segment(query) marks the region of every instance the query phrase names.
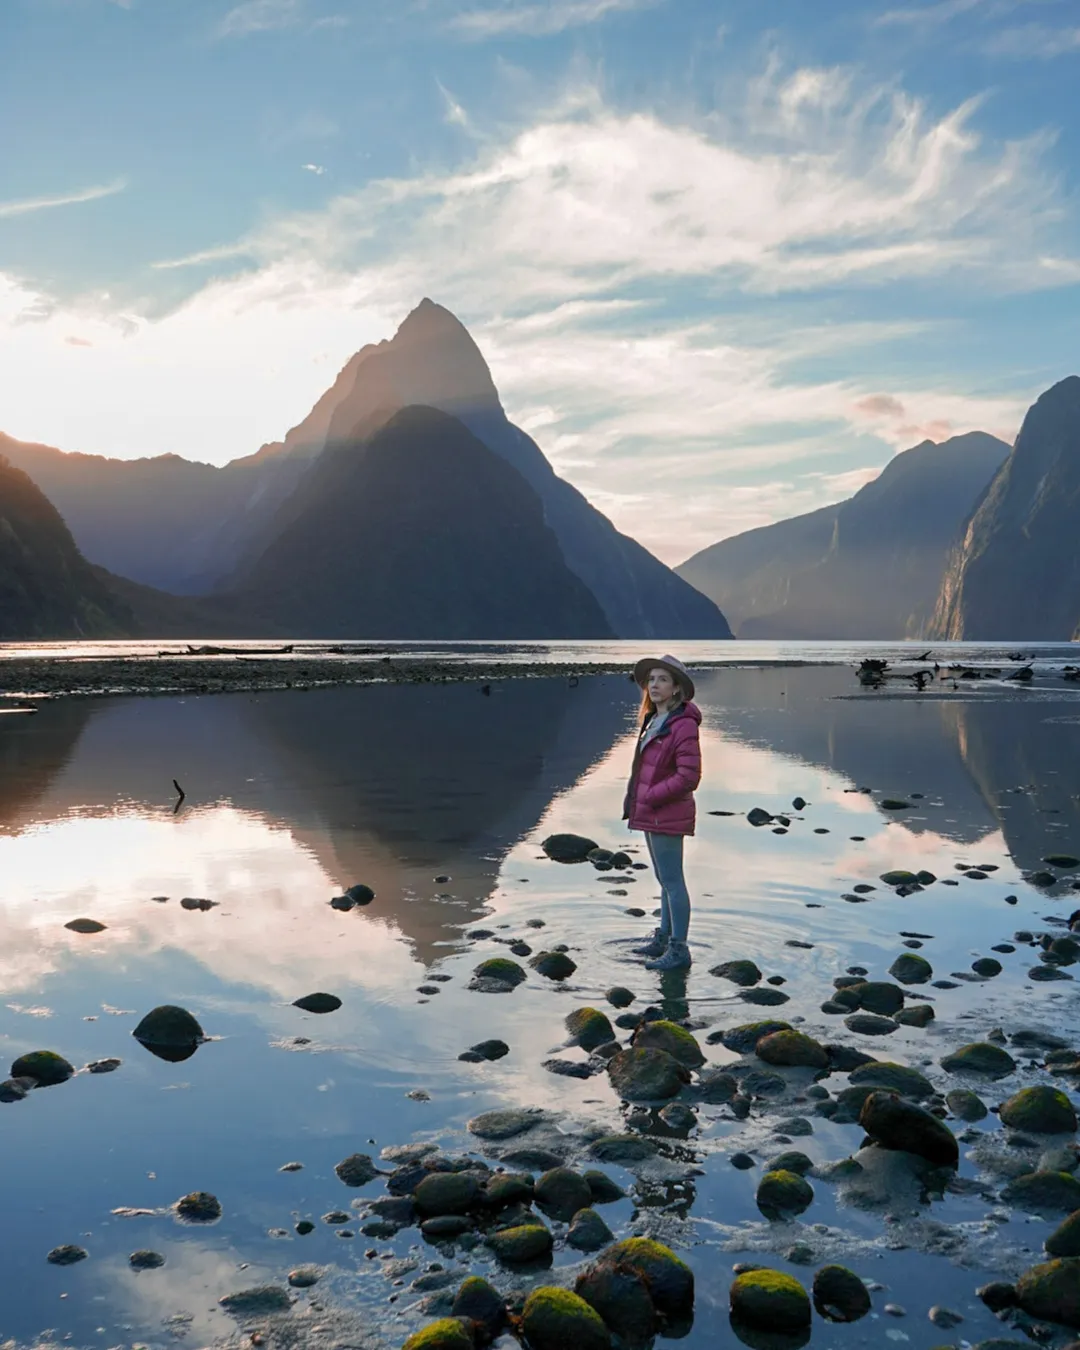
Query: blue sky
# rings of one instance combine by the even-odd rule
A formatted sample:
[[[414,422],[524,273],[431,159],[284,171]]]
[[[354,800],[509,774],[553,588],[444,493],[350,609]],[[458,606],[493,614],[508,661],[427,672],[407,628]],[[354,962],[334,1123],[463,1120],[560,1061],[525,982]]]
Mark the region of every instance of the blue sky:
[[[452,307],[482,345],[510,416],[534,435],[556,467],[617,523],[670,563],[723,536],[847,496],[903,447],[978,427],[1011,438],[1034,396],[1080,366],[1080,9],[1075,0],[828,0],[546,0],[2,0],[0,21],[0,430],[70,449],[127,457],[172,452],[220,463],[284,435],[362,343],[387,337],[424,294]]]

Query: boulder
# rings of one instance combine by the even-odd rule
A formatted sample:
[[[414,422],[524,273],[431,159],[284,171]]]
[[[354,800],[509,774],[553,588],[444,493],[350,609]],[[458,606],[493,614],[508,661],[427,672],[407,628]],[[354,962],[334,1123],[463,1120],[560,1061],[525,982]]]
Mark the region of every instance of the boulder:
[[[569,978],[577,969],[576,963],[564,952],[546,951],[533,956],[529,963],[531,967],[544,977],[559,981]]]
[[[464,1280],[455,1297],[451,1310],[452,1316],[471,1324],[479,1333],[480,1338],[485,1342],[493,1340],[502,1332],[507,1320],[506,1308],[502,1298],[494,1287],[486,1280],[477,1276],[470,1276]]]
[[[553,1218],[566,1222],[570,1221],[577,1212],[591,1206],[592,1194],[589,1184],[581,1175],[568,1168],[558,1167],[545,1172],[535,1183],[534,1196],[537,1204]]]
[[[762,1330],[784,1332],[798,1332],[809,1328],[811,1321],[811,1303],[806,1291],[795,1277],[774,1270],[760,1269],[738,1275],[730,1287],[730,1306],[732,1321]]]
[[[1036,1133],[1052,1134],[1076,1132],[1077,1126],[1077,1115],[1071,1102],[1064,1092],[1048,1086],[1040,1085],[1022,1089],[1002,1104],[999,1110],[999,1116],[1003,1123],[1013,1129]]]
[[[947,1072],[957,1074],[970,1074],[994,1079],[1004,1077],[1016,1070],[1016,1063],[1008,1052],[991,1042],[982,1042],[967,1045],[944,1057],[939,1063]]]
[[[883,981],[864,981],[850,987],[850,992],[858,998],[858,1007],[863,1010],[885,1016],[891,1016],[904,1006],[904,992],[899,986]]]
[[[714,967],[708,972],[713,976],[730,981],[742,987],[749,987],[758,983],[762,977],[762,972],[752,960],[731,960]]]
[[[786,1171],[800,1176],[804,1176],[811,1171],[814,1165],[812,1160],[806,1154],[796,1150],[788,1150],[770,1160],[765,1171]]]
[[[54,1051],[40,1050],[21,1055],[13,1063],[10,1070],[12,1080],[26,1079],[33,1080],[34,1085],[39,1088],[63,1083],[75,1074],[74,1067],[65,1059]]]
[[[547,837],[540,845],[547,856],[554,861],[565,863],[585,862],[591,852],[598,847],[597,842],[582,836],[570,833],[558,833]]]
[[[976,1093],[968,1089],[957,1089],[947,1093],[946,1102],[949,1109],[957,1118],[971,1124],[984,1119],[988,1116],[988,1109]]]
[[[672,1021],[660,1020],[641,1024],[632,1038],[633,1048],[664,1051],[687,1068],[694,1069],[706,1064],[705,1057],[695,1037],[688,1031]]]
[[[850,1084],[893,1091],[904,1097],[923,1099],[933,1096],[935,1089],[929,1080],[916,1069],[890,1062],[876,1061],[859,1067],[850,1072]]]
[[[782,1220],[803,1212],[813,1201],[814,1193],[812,1188],[800,1174],[783,1170],[773,1170],[765,1173],[759,1184],[755,1199],[759,1209],[769,1220]]]
[[[1044,1246],[1049,1255],[1060,1258],[1073,1258],[1080,1257],[1080,1208],[1065,1219],[1045,1241]]]
[[[1061,1324],[1071,1328],[1080,1328],[1080,1258],[1063,1258],[1033,1267],[1023,1274],[1016,1284],[1018,1306],[1031,1317]]]
[[[638,1271],[624,1264],[617,1263],[605,1256],[585,1270],[575,1281],[575,1290],[600,1315],[606,1326],[629,1347],[649,1346],[657,1328],[657,1313],[644,1279]]]
[[[753,1052],[757,1044],[762,1038],[775,1032],[791,1030],[791,1025],[785,1021],[765,1020],[740,1025],[717,1033],[715,1037],[726,1048],[736,1053],[745,1054]],[[710,1036],[710,1042],[715,1038]]]
[[[612,1087],[625,1100],[634,1102],[669,1099],[675,1096],[690,1077],[688,1070],[666,1050],[635,1046],[618,1053],[608,1061],[607,1068]]]
[[[852,1014],[844,1019],[846,1028],[858,1034],[873,1036],[889,1035],[899,1029],[899,1024],[892,1018],[871,1013],[860,1012]]]
[[[610,1350],[611,1336],[600,1315],[579,1295],[567,1289],[549,1287],[534,1290],[525,1302],[521,1325],[531,1350],[565,1350],[571,1346],[576,1350]]]
[[[923,984],[927,982],[934,976],[932,967],[927,958],[908,952],[900,955],[889,968],[889,974],[903,985]]]
[[[614,1203],[626,1197],[626,1192],[611,1178],[605,1173],[596,1169],[587,1169],[582,1174],[590,1188],[592,1203],[598,1204]]]
[[[923,1029],[935,1020],[935,1010],[929,1003],[920,1003],[912,1007],[903,1009],[896,1014],[894,1019],[898,1024]]]
[[[595,1008],[587,1007],[572,1011],[565,1019],[566,1029],[573,1041],[588,1052],[615,1039],[615,1032],[607,1016]]]
[[[174,1005],[161,1005],[148,1012],[135,1028],[132,1034],[144,1047],[159,1057],[172,1062],[180,1062],[194,1054],[195,1049],[206,1039],[203,1030],[196,1018],[185,1009]]]
[[[1037,1171],[1016,1177],[1003,1189],[1002,1196],[1005,1201],[1030,1212],[1048,1211],[1068,1213],[1080,1208],[1080,1181],[1069,1173],[1061,1171]]]
[[[634,1237],[617,1243],[604,1254],[602,1263],[633,1270],[643,1280],[656,1310],[665,1317],[678,1318],[685,1316],[694,1306],[694,1272],[668,1247],[650,1238]]]
[[[506,1264],[521,1264],[541,1260],[549,1256],[553,1246],[552,1234],[544,1225],[536,1221],[497,1231],[489,1236],[488,1243],[498,1259]]]
[[[526,971],[516,962],[507,957],[495,957],[484,961],[475,968],[470,988],[484,992],[502,992],[501,986],[508,992],[527,979]]]
[[[956,1167],[960,1161],[957,1140],[945,1124],[929,1112],[891,1093],[878,1090],[871,1093],[860,1112],[859,1123],[869,1136],[884,1148],[908,1152],[924,1158],[936,1166]]]
[[[855,1273],[840,1265],[828,1265],[820,1269],[815,1275],[812,1288],[814,1305],[820,1316],[834,1322],[853,1322],[859,1320],[871,1310],[871,1299],[865,1284]]]
[[[437,1320],[408,1338],[401,1350],[473,1350],[475,1342],[472,1332],[464,1322],[454,1317],[450,1317]]]
[[[433,1172],[424,1178],[417,1187],[413,1196],[413,1202],[420,1216],[429,1217],[464,1214],[480,1199],[480,1187],[475,1175],[469,1172]]]
[[[614,1236],[603,1218],[590,1207],[579,1210],[573,1217],[566,1239],[568,1244],[578,1250],[586,1252],[595,1252],[605,1247],[614,1240]]]
[[[489,1176],[482,1190],[481,1200],[486,1206],[496,1209],[519,1203],[531,1204],[534,1193],[534,1183],[532,1177],[526,1173],[499,1172]]]
[[[829,1063],[828,1053],[820,1043],[801,1032],[794,1030],[773,1032],[757,1042],[754,1053],[765,1062],[773,1066],[794,1067],[827,1068]]]

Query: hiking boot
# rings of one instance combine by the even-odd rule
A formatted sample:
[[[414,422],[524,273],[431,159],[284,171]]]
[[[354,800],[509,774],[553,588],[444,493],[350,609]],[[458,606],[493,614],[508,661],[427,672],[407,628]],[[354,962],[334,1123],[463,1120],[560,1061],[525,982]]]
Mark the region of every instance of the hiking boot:
[[[633,949],[633,954],[648,958],[657,958],[664,954],[668,947],[670,935],[657,928],[648,942],[641,946]]]
[[[688,944],[684,941],[672,939],[669,943],[665,952],[653,960],[646,961],[645,969],[652,970],[667,971],[687,968],[693,963]]]

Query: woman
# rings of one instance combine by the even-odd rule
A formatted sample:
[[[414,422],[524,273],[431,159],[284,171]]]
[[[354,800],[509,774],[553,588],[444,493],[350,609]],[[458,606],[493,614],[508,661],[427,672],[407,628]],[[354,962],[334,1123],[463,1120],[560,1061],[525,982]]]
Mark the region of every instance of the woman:
[[[643,691],[640,728],[623,814],[631,829],[643,830],[662,898],[661,922],[649,942],[635,952],[647,958],[646,969],[674,970],[688,967],[692,963],[687,941],[691,903],[683,874],[684,837],[694,833],[696,814],[693,794],[702,777],[699,739],[700,711],[692,701],[695,685],[684,665],[672,656],[641,659],[634,668],[634,678]]]

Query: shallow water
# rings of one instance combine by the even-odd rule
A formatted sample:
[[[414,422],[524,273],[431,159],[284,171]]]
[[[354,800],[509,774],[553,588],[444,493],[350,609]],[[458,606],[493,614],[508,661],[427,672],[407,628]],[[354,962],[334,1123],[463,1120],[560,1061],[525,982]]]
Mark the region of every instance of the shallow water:
[[[855,963],[882,977],[901,947],[901,930],[932,934],[922,949],[940,977],[962,970],[1019,929],[1042,930],[1080,903],[1064,886],[1041,894],[1021,878],[1048,852],[1080,852],[1080,693],[1059,685],[922,700],[864,693],[842,667],[716,671],[700,679],[705,765],[698,836],[688,845],[695,965],[688,979],[659,979],[628,958],[627,943],[653,924],[623,911],[658,903],[648,871],[618,875],[549,862],[538,841],[569,829],[613,847],[641,843],[619,821],[634,712],[623,679],[505,681],[484,699],[472,685],[347,688],[253,696],[58,701],[0,728],[0,1069],[25,1050],[52,1047],[77,1065],[118,1055],[117,1072],[76,1078],[0,1108],[0,1186],[7,1218],[0,1232],[0,1339],[67,1338],[78,1345],[202,1345],[232,1328],[216,1299],[314,1262],[330,1272],[295,1312],[341,1300],[370,1309],[370,1326],[395,1347],[424,1320],[410,1274],[395,1288],[377,1251],[488,1273],[480,1254],[447,1256],[407,1230],[391,1241],[339,1237],[319,1217],[380,1189],[346,1190],[332,1170],[344,1155],[430,1138],[450,1150],[478,1149],[463,1123],[489,1106],[535,1105],[570,1114],[563,1131],[592,1120],[619,1129],[620,1107],[605,1078],[566,1079],[540,1067],[564,1040],[563,1016],[621,982],[668,1013],[722,1027],[773,1015],[806,1018],[806,1031],[922,1068],[943,1088],[957,1085],[936,1066],[941,1054],[996,1027],[1076,1028],[1076,983],[1035,984],[1024,977],[1036,953],[1020,944],[997,980],[932,990],[938,1021],[870,1042],[818,1011],[834,977]],[[879,1283],[873,1319],[839,1328],[815,1319],[811,1347],[930,1346],[1002,1333],[973,1290],[997,1271],[1011,1276],[1033,1260],[1049,1227],[1023,1215],[988,1223],[993,1200],[970,1194],[859,1210],[823,1180],[801,1222],[769,1226],[753,1205],[762,1159],[793,1146],[824,1162],[857,1149],[862,1130],[813,1118],[814,1135],[777,1145],[768,1115],[737,1123],[723,1107],[706,1107],[685,1156],[701,1175],[640,1183],[633,1197],[603,1211],[618,1236],[659,1217],[698,1273],[697,1313],[686,1350],[736,1343],[725,1318],[732,1262],[764,1260],[809,1281],[816,1266],[837,1258]],[[563,987],[532,974],[511,996],[468,992],[472,967],[505,949],[476,928],[542,945],[568,943],[579,970]],[[214,1039],[181,1064],[153,1058],[130,1037],[137,1018],[163,1001],[189,1007]],[[750,1008],[708,968],[726,957],[750,957],[792,998],[781,1010]],[[182,1227],[167,1213],[121,1218],[115,1208],[162,1209],[195,1188],[220,1196],[225,1217],[211,1228]],[[899,898],[877,879],[888,867],[926,868],[960,883]],[[782,837],[746,823],[750,806],[781,812],[797,793],[809,802]],[[356,880],[378,892],[370,909],[339,914],[326,902]],[[460,1064],[459,1051],[497,1034],[512,1050],[497,1064]],[[925,1222],[948,1224],[965,1238],[955,1257],[928,1252]],[[316,989],[339,995],[341,1010],[320,1018],[290,1005]],[[46,1265],[45,1253],[63,1242],[86,1246],[91,1258],[67,1269]],[[1024,1067],[1010,1080],[978,1088],[989,1104],[1041,1075]],[[926,1320],[930,1305],[945,1302],[967,1320],[948,1334]],[[164,1253],[165,1267],[135,1275],[126,1258],[137,1247]],[[80,937],[62,925],[80,915],[106,923],[106,932]],[[815,1250],[812,1266],[790,1265],[782,1254],[800,1241]],[[998,864],[985,880],[965,880],[955,863]],[[878,886],[864,905],[840,899],[859,880]],[[756,1169],[736,1173],[727,1157],[758,1149]],[[417,992],[432,973],[451,976],[436,995]],[[880,809],[884,795],[912,801],[903,813]],[[208,911],[183,909],[181,897],[213,899]],[[886,1301],[906,1307],[902,1320],[882,1314]],[[317,1223],[306,1238],[292,1230],[301,1217]],[[173,777],[188,795],[174,814]],[[961,1176],[981,1175],[968,1155]],[[636,1178],[609,1166],[629,1190]],[[715,1045],[710,1062],[734,1058]]]

